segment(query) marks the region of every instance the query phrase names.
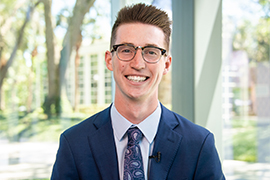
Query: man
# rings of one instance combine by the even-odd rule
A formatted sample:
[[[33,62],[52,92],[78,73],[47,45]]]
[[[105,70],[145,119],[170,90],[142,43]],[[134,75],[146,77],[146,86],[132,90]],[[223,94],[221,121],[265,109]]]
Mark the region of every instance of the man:
[[[60,144],[52,174],[52,179],[67,179],[108,180],[138,179],[161,180],[169,179],[174,180],[188,179],[205,180],[213,180],[224,179],[218,155],[215,147],[213,135],[207,130],[191,122],[177,114],[165,108],[158,100],[158,87],[163,75],[167,74],[171,64],[171,57],[169,53],[170,35],[171,31],[170,27],[171,23],[166,13],[150,5],[138,4],[123,8],[119,13],[112,30],[111,43],[111,51],[106,51],[105,58],[107,68],[113,72],[115,83],[115,100],[111,106],[69,129],[61,135]]]

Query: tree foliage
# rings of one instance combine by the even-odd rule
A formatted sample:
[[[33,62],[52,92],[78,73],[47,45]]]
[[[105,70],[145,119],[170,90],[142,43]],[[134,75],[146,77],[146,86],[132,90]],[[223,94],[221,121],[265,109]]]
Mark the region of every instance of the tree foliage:
[[[4,79],[7,79],[7,75],[9,70],[13,65],[15,60],[20,59],[20,57],[17,58],[16,56],[19,52],[23,52],[27,47],[27,43],[25,35],[29,28],[29,23],[36,8],[39,5],[40,1],[22,1],[18,2],[14,0],[10,0],[12,1],[7,1],[3,4],[0,5],[1,16],[0,21],[1,26],[0,31],[0,109],[3,109],[4,96],[3,89],[3,85]],[[19,80],[13,77],[13,85],[17,84]]]
[[[259,1],[255,1],[260,5],[261,5],[261,11],[259,12],[263,12],[257,23],[254,25],[251,21],[250,19],[247,19],[238,25],[237,29],[234,35],[233,45],[233,49],[236,50],[245,50],[248,54],[250,61],[258,62],[269,61],[270,59],[270,1],[268,0],[257,0]]]
[[[23,82],[20,91],[24,92],[25,98],[16,96],[20,101],[22,106],[38,97],[31,97],[33,86],[43,86],[46,81],[49,83],[45,86],[47,90],[43,91],[43,87],[40,87],[40,96],[46,98],[43,104],[44,112],[50,116],[54,113],[59,116],[61,109],[61,100],[65,83],[65,74],[70,57],[73,50],[77,51],[82,40],[82,32],[84,24],[94,23],[96,20],[89,18],[85,20],[85,16],[93,5],[96,0],[77,0],[72,10],[63,8],[55,20],[52,14],[52,0],[2,0],[0,4],[0,90],[0,109],[4,109],[9,95],[8,91],[18,89],[13,87],[18,87],[18,82]],[[62,39],[56,36],[55,31],[60,25],[65,30],[65,34]],[[44,47],[46,50],[46,57],[42,56],[36,58],[37,55],[44,52]],[[25,70],[26,75],[17,74],[21,68]],[[35,61],[37,61],[41,72],[37,72],[35,65]],[[47,78],[37,76],[37,73],[44,74]],[[20,79],[25,79],[22,81],[17,81]],[[32,17],[34,13],[35,18]],[[10,83],[13,83],[12,87]]]

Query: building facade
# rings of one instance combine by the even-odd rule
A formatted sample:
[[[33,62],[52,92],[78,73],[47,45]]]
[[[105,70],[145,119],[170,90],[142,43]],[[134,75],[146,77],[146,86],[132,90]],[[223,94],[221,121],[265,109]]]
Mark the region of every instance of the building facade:
[[[105,51],[109,49],[109,42],[99,42],[86,46],[82,46],[79,51],[79,57],[80,55],[79,64],[76,68],[75,61],[75,53],[72,54],[67,71],[66,76],[67,81],[66,82],[66,87],[67,97],[73,107],[74,107],[77,98],[79,99],[78,104],[83,106],[94,105],[103,105],[108,104],[112,102],[112,73],[106,68],[105,59],[104,60],[105,55]],[[78,93],[76,97],[76,85],[77,83]],[[76,72],[78,78],[76,83]]]

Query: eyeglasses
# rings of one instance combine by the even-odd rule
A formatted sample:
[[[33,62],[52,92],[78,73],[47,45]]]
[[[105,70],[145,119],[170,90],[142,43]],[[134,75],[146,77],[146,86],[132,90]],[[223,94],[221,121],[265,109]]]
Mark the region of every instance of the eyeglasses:
[[[166,50],[158,47],[152,46],[145,46],[143,47],[139,46],[135,47],[134,45],[128,44],[119,44],[117,45],[113,45],[111,52],[117,51],[116,52],[116,54],[119,59],[123,61],[128,61],[132,60],[135,56],[137,51],[139,48],[142,49],[142,56],[145,61],[149,63],[156,63],[160,60],[162,55],[167,56],[166,54]]]

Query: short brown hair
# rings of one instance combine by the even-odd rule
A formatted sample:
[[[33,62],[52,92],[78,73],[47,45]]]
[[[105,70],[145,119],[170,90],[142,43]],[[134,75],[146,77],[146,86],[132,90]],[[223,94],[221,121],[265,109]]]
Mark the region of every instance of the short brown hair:
[[[168,14],[164,11],[159,9],[154,6],[150,5],[146,5],[142,3],[141,3],[130,6],[127,6],[123,8],[119,11],[115,22],[112,29],[111,36],[111,42],[110,46],[112,47],[113,43],[115,43],[116,37],[116,32],[118,28],[121,24],[134,23],[139,22],[141,23],[153,25],[159,27],[164,33],[165,37],[165,41],[167,50],[169,50],[170,39],[171,31],[171,22],[169,19]]]

